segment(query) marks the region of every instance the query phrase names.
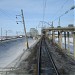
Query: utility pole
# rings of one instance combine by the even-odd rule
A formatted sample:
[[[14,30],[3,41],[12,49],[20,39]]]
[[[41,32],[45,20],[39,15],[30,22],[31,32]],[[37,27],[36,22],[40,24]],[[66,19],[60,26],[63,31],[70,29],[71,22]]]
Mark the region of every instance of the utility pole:
[[[2,39],[2,27],[1,29],[1,41]]]
[[[6,31],[6,40],[7,38],[7,29]]]
[[[16,31],[16,35],[18,38],[18,31]]]
[[[53,25],[53,20],[52,22],[52,45],[54,42],[54,36]]]
[[[27,45],[27,50],[29,48],[28,39],[26,32],[25,22],[24,19],[23,10],[21,8],[21,15],[16,15],[16,17],[17,19],[17,16],[21,16],[22,17],[22,21],[17,21],[16,21],[18,25],[18,22],[19,22],[23,23],[25,36],[26,37]]]
[[[21,8],[22,18],[24,29],[25,34],[27,43],[27,48],[29,48],[28,42],[28,38],[26,32],[25,22],[24,19],[23,10]]]
[[[58,21],[60,27],[60,16],[59,18],[59,23]]]

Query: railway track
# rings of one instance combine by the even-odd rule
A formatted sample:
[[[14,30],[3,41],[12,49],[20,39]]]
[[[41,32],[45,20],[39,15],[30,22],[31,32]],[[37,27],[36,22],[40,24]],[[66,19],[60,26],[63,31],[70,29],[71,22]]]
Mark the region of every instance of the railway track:
[[[53,60],[50,52],[46,44],[45,39],[46,38],[43,38],[40,43],[40,46],[38,54],[38,75],[60,75],[57,69]]]

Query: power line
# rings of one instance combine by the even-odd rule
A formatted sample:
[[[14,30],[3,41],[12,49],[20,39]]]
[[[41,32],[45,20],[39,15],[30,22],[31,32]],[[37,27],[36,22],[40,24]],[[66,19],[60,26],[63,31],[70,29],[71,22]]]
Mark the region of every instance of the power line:
[[[66,3],[68,3],[69,0],[66,0],[59,9],[60,10],[57,10],[55,15],[53,17],[56,15],[58,14],[56,13],[59,13],[64,7]]]
[[[11,20],[15,20],[11,18],[11,13],[9,16],[9,13],[7,11],[0,8],[0,12],[3,14],[0,15],[4,14],[2,15],[6,15],[6,17],[7,17]]]
[[[44,1],[44,0],[43,1],[43,20],[44,22],[45,14],[46,6],[47,0]],[[43,23],[42,26],[43,28]]]
[[[75,9],[75,6],[72,6],[70,9],[65,12],[55,19],[54,18],[53,22],[59,18],[70,12],[70,11]]]

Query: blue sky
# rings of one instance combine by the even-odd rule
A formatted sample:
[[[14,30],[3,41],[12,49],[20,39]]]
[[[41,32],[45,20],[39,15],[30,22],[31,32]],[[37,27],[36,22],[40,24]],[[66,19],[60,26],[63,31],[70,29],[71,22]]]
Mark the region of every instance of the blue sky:
[[[5,35],[5,30],[12,30],[12,32],[8,32],[8,35],[16,35],[16,31],[19,31],[21,35],[21,32],[23,32],[23,27],[22,23],[19,23],[17,26],[16,21],[19,20],[21,21],[22,20],[21,17],[18,17],[18,19],[15,18],[17,14],[18,15],[21,14],[21,10],[22,8],[24,12],[24,16],[26,25],[27,33],[30,29],[31,28],[35,27],[34,28],[38,27],[37,28],[40,32],[40,28],[42,24],[41,23],[39,27],[38,28],[39,22],[40,21],[44,20],[43,19],[43,2],[45,2],[45,0],[4,0],[0,0],[0,29],[2,26],[3,30],[3,35]],[[57,27],[58,25],[58,19],[56,20],[54,20],[66,11],[70,9],[74,4],[74,0],[46,0],[47,1],[46,4],[45,12],[44,21],[50,22],[54,21],[54,26]],[[74,10],[71,11],[67,14],[60,18],[60,19],[61,23],[60,21],[61,26],[67,26],[69,24],[74,24]],[[48,26],[47,24],[46,26]]]

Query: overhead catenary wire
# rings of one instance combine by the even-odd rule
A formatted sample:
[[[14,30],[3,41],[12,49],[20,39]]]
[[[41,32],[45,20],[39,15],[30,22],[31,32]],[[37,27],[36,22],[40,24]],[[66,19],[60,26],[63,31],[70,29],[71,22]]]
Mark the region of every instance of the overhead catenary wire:
[[[45,14],[46,4],[47,0],[45,0],[45,3],[44,0],[43,1],[43,19],[44,21]]]
[[[72,10],[75,9],[75,6],[73,6],[68,10],[66,11],[58,17],[53,20],[53,23],[55,21],[61,17],[65,15]]]
[[[46,6],[47,0],[43,0],[43,21],[44,23],[45,16]],[[42,26],[43,28],[43,24],[42,22]]]
[[[69,1],[71,0],[66,0],[56,12],[54,16],[53,15],[53,19],[64,7],[68,2]],[[55,17],[54,21],[56,19]]]

